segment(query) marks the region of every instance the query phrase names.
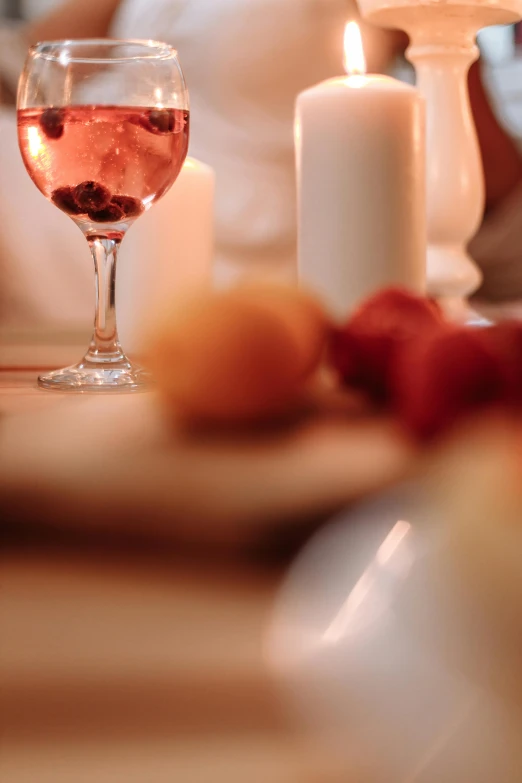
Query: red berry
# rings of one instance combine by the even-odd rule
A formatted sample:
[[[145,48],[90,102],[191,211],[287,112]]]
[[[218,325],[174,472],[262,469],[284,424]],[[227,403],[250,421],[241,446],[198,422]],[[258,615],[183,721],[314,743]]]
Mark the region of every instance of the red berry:
[[[55,140],[61,138],[64,132],[64,128],[65,110],[62,108],[49,108],[44,111],[40,117],[39,122],[41,128],[47,137]]]
[[[89,210],[88,216],[90,220],[96,223],[109,223],[118,222],[124,218],[124,214],[122,209],[118,205],[111,202],[106,205],[102,210]]]
[[[138,216],[143,212],[144,208],[142,203],[139,199],[124,195],[114,195],[111,200],[111,204],[117,205],[122,211],[125,217],[129,218]]]
[[[331,364],[335,369],[340,378],[344,381],[348,383],[348,379],[353,379],[356,375],[361,362],[359,354],[359,343],[347,325],[345,328],[334,328],[331,333],[329,347],[329,359]]]
[[[491,327],[481,330],[482,337],[490,343],[501,358],[505,366],[507,375],[506,402],[510,403],[517,407],[522,406],[522,322],[512,320],[499,323]]]
[[[151,132],[162,135],[174,132],[175,126],[175,118],[173,110],[163,109],[155,109],[148,112],[142,119],[142,124],[144,128]]]
[[[376,294],[364,302],[354,314],[346,326],[332,335],[331,361],[345,384],[365,392],[375,403],[386,403],[390,401],[390,377],[396,353],[402,345],[420,334],[429,334],[442,328],[444,323],[440,308],[432,301],[398,288],[388,288]]]
[[[505,398],[506,388],[509,378],[505,364],[492,344],[481,334],[482,329],[449,328],[412,340],[401,348],[394,364],[392,382],[394,407],[402,423],[413,435],[422,440],[428,440],[445,432],[467,413],[502,402]]]
[[[109,203],[111,199],[111,192],[103,185],[94,181],[84,181],[75,187],[74,192],[74,197],[79,207],[85,211],[98,210],[104,209]]]
[[[77,215],[82,214],[82,210],[78,205],[74,197],[73,188],[66,186],[55,189],[52,193],[51,199],[54,204],[67,213],[71,215]]]

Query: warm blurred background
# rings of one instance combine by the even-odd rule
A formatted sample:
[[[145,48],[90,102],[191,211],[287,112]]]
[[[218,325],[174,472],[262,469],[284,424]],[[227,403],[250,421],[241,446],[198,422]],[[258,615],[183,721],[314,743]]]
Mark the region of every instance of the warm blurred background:
[[[479,412],[470,429],[434,446],[424,432],[402,430],[396,409],[370,406],[362,388],[351,387],[324,347],[339,334],[326,310],[289,285],[268,304],[264,287],[229,298],[206,291],[197,308],[160,322],[149,352],[156,358],[164,395],[47,395],[36,387],[37,371],[77,361],[91,336],[93,279],[85,241],[71,221],[39,193],[23,168],[16,136],[14,88],[27,40],[15,32],[47,14],[61,0],[0,0],[0,74],[4,83],[0,128],[0,520],[2,587],[0,594],[0,783],[339,783],[518,783],[520,722],[517,671],[520,584],[521,430],[509,419],[522,398],[522,329],[512,325],[494,350],[465,328],[452,330],[431,301],[386,291],[369,323],[377,331],[376,355],[392,353],[382,322],[417,338],[419,309],[439,330],[425,342],[463,337],[466,348],[421,357],[426,373],[415,386],[408,364],[403,365],[404,419],[417,404],[428,425],[449,432],[470,410]],[[210,277],[211,261],[221,281],[262,274],[279,282],[295,275],[295,213],[293,103],[296,92],[340,69],[342,32],[350,0],[310,3],[314,13],[299,15],[299,2],[266,1],[283,19],[266,13],[264,2],[200,0],[195,16],[161,16],[173,4],[130,2],[118,19],[117,34],[163,33],[179,48],[191,93],[191,159],[171,192],[135,226],[122,251],[118,288],[121,335],[133,358],[135,337],[156,313],[159,297],[189,279]],[[486,238],[488,295],[518,305],[522,293],[522,244],[518,204],[503,216],[503,199],[522,198],[522,36],[519,24],[481,32],[482,71],[472,70],[471,89],[478,118],[486,119],[485,148],[491,155],[486,176],[493,188],[484,223],[498,210],[509,226]],[[403,43],[363,29],[371,66],[413,80]],[[256,420],[233,418],[250,393]],[[273,387],[285,398],[280,409],[267,407]],[[213,414],[215,428],[183,413]],[[412,504],[408,478],[422,488]],[[500,253],[501,263],[491,276],[487,264]],[[179,356],[188,358],[178,385]],[[381,494],[399,483],[398,495]],[[370,496],[378,506],[358,506]]]

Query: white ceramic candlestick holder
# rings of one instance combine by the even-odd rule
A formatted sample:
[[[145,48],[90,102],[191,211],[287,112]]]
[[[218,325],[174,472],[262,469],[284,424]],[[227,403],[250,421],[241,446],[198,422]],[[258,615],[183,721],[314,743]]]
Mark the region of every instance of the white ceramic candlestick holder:
[[[361,11],[371,22],[384,27],[403,29],[409,34],[411,43],[407,56],[416,68],[418,86],[426,99],[427,127],[427,292],[438,299],[449,313],[457,318],[467,318],[467,298],[480,286],[481,274],[467,252],[467,245],[480,225],[484,206],[484,181],[480,153],[468,96],[467,76],[470,65],[479,56],[475,41],[477,32],[485,26],[516,22],[520,17],[521,0],[473,0],[469,2],[446,0],[416,2],[404,0],[360,0]]]

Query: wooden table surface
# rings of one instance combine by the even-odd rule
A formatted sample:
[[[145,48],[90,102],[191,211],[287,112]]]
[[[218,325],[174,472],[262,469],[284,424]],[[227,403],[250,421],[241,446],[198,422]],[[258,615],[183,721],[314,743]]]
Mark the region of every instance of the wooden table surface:
[[[272,680],[263,657],[263,638],[284,566],[256,565],[222,555],[199,557],[171,549],[137,546],[127,542],[82,539],[80,544],[49,534],[18,537],[11,530],[4,539],[0,560],[0,690],[3,699],[0,714],[0,780],[5,783],[80,783],[89,781],[137,783],[172,783],[218,783],[323,781],[330,774],[326,760],[286,715],[279,685]],[[0,374],[0,406],[4,419],[53,411],[63,403],[62,396],[42,393],[36,388],[34,371],[11,371]]]
[[[412,456],[386,424],[362,422],[347,428],[335,413],[265,439],[196,442],[166,430],[152,395],[74,396],[43,392],[36,387],[36,369],[19,364],[55,366],[75,358],[78,350],[65,345],[43,357],[48,348],[21,352],[11,346],[0,358],[0,502],[3,536],[0,601],[1,783],[81,783],[85,781],[148,783],[241,783],[325,783],[352,779],[304,733],[287,711],[284,689],[267,668],[263,641],[287,561],[266,559],[261,533],[268,530],[279,544],[291,531],[304,531],[310,521],[403,474]],[[371,461],[371,471],[359,469]]]

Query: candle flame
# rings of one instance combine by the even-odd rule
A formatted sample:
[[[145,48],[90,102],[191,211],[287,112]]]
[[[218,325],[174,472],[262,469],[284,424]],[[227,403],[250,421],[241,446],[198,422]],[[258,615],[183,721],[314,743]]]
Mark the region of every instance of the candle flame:
[[[344,67],[348,75],[366,74],[366,63],[359,26],[355,21],[351,21],[346,24],[344,36]]]

